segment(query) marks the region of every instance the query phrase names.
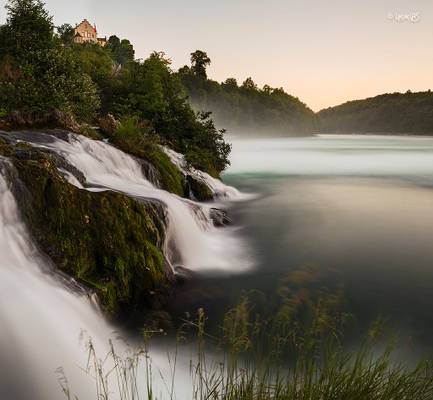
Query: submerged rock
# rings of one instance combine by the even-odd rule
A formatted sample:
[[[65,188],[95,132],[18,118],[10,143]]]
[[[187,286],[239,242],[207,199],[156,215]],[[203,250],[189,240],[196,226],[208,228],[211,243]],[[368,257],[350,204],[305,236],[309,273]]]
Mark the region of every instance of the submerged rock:
[[[175,277],[177,282],[180,283],[190,280],[194,278],[196,274],[190,269],[184,266],[180,265],[174,267]]]
[[[210,201],[214,199],[214,194],[210,188],[202,181],[191,175],[186,175],[186,180],[188,187],[187,189],[190,194],[190,198],[200,201]]]
[[[229,225],[233,222],[232,221],[228,215],[229,214],[225,211],[220,209],[215,208],[211,208],[210,212],[210,216],[213,222],[216,227],[221,227]]]

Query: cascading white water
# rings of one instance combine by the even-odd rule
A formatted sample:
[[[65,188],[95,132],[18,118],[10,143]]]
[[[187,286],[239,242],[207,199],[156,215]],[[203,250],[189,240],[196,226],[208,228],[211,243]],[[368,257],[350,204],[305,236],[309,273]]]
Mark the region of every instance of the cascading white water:
[[[214,227],[210,215],[210,205],[202,205],[179,197],[156,187],[145,178],[141,166],[133,157],[106,143],[71,134],[69,142],[55,138],[52,143],[43,145],[57,152],[76,168],[84,174],[88,185],[105,188],[125,193],[136,198],[156,199],[164,203],[167,207],[169,225],[167,232],[167,255],[173,267],[182,265],[196,272],[214,270],[230,272],[236,272],[244,270],[251,266],[247,250],[242,242],[233,234],[234,228],[218,229]],[[233,188],[227,188],[226,193],[239,193]],[[224,185],[220,183],[220,191]],[[171,251],[175,245],[176,251]]]
[[[58,367],[62,368],[74,395],[81,399],[95,399],[95,382],[82,370],[86,362],[86,350],[84,341],[80,337],[80,332],[91,338],[99,356],[104,357],[109,351],[108,341],[117,335],[105,321],[98,308],[88,296],[73,291],[66,287],[47,266],[48,261],[42,257],[32,243],[20,218],[16,202],[4,176],[0,168],[0,350],[2,365],[0,373],[0,398],[18,400],[51,400],[64,398],[57,379]],[[80,137],[73,136],[69,142],[58,139],[34,145],[50,148],[57,152],[84,174],[89,185],[86,189],[94,191],[109,189],[119,191],[138,198],[156,199],[166,204],[169,221],[168,235],[175,244],[182,258],[173,262],[181,262],[193,270],[217,269],[227,271],[237,271],[250,265],[242,244],[233,234],[232,229],[219,230],[213,227],[209,214],[210,205],[204,206],[180,198],[157,188],[145,179],[139,163],[133,158],[108,144]],[[162,352],[152,352],[152,359],[162,377],[169,376],[170,366]],[[188,368],[183,368],[176,380],[177,388],[186,393],[191,389],[188,377]],[[61,171],[70,183],[82,188],[80,182],[71,174],[66,171]],[[157,378],[153,383],[155,387],[165,387]],[[146,394],[146,387],[139,389]]]
[[[235,188],[224,184],[219,180],[214,178],[208,174],[202,171],[196,169],[192,167],[188,167],[187,162],[182,154],[178,153],[175,151],[166,147],[163,147],[164,152],[168,155],[172,162],[185,174],[189,174],[198,180],[202,182],[212,189],[214,193],[216,198],[227,198],[231,200],[241,200],[245,199],[250,196],[242,194]]]
[[[0,375],[0,400],[57,400],[69,398],[62,391],[60,379],[65,387],[64,377],[68,380],[67,386],[70,390],[70,397],[82,400],[95,400],[97,396],[94,380],[91,373],[85,371],[88,355],[86,345],[87,338],[91,338],[97,357],[104,359],[110,350],[109,340],[115,340],[119,333],[106,323],[96,304],[86,295],[70,290],[61,283],[47,266],[47,261],[41,256],[29,237],[26,229],[21,220],[16,202],[1,169],[0,164],[0,358],[1,362]],[[165,382],[171,375],[171,367],[164,350],[155,349],[151,354],[150,361],[155,375],[152,379],[152,390],[162,394],[157,398],[164,399],[172,398]],[[176,380],[177,393],[186,399],[191,391],[192,384],[189,377],[188,362],[186,361],[177,369]],[[138,390],[143,399],[147,397],[146,366],[140,362],[137,377]],[[120,399],[115,373],[107,377],[110,399]],[[122,341],[116,341],[116,347],[120,354],[124,354],[127,349]],[[104,363],[104,373],[110,371],[113,365],[110,357]]]
[[[108,339],[112,334],[112,330],[104,321],[97,308],[88,297],[70,292],[48,273],[43,272],[46,268],[43,260],[29,239],[25,227],[20,219],[15,200],[3,175],[0,174],[0,347],[1,360],[0,381],[0,398],[7,400],[42,400],[61,399],[62,395],[55,371],[61,366],[80,398],[91,399],[94,389],[91,381],[79,367],[85,367],[85,344],[80,342],[80,330],[84,331],[91,336],[96,347],[103,355],[107,349]]]

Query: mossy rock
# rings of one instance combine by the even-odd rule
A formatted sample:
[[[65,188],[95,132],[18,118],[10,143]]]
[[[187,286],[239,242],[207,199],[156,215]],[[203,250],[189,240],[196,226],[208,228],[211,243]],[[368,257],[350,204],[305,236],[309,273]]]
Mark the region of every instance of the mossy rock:
[[[186,178],[189,186],[189,188],[194,198],[199,201],[209,201],[213,200],[214,196],[213,193],[209,187],[203,182],[197,179],[190,175],[189,174]]]
[[[165,211],[162,205],[154,202],[140,203],[122,194],[107,191],[97,193],[81,190],[70,184],[59,174],[55,161],[50,155],[39,152],[37,157],[33,154],[27,158],[12,155],[11,159],[18,173],[20,185],[16,181],[14,187],[19,204],[28,227],[41,249],[51,258],[58,268],[95,290],[105,311],[114,316],[126,309],[130,311],[146,303],[157,288],[165,283],[167,276],[164,258],[161,249],[164,241],[165,229]]]
[[[185,180],[183,175],[176,166],[172,163],[170,159],[157,144],[150,141],[142,140],[138,141],[131,139],[114,137],[110,138],[112,143],[123,151],[141,159],[148,161],[155,168],[158,173],[158,178],[161,188],[182,197],[186,197],[185,188]]]
[[[3,156],[7,157],[11,155],[12,153],[12,151],[10,145],[4,139],[0,137],[0,156]]]

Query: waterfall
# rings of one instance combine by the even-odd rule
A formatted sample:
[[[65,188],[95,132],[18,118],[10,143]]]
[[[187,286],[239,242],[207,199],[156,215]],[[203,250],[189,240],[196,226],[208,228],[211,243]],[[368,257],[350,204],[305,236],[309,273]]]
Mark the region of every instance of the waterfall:
[[[1,399],[25,400],[29,399],[40,400],[61,399],[62,395],[56,374],[56,369],[62,366],[72,386],[77,389],[81,399],[91,398],[94,391],[92,383],[80,368],[85,366],[85,344],[80,342],[80,331],[84,330],[91,336],[97,349],[103,353],[106,351],[107,340],[112,334],[112,330],[104,321],[97,308],[87,296],[75,293],[67,288],[50,273],[46,263],[29,239],[26,229],[21,221],[16,203],[4,176],[4,168],[0,177],[0,348],[2,364],[0,375],[0,395]]]
[[[158,188],[145,178],[141,165],[136,159],[107,143],[94,140],[81,136],[70,134],[68,141],[52,137],[52,141],[45,140],[40,145],[54,151],[63,157],[85,176],[88,190],[99,190],[103,188],[124,193],[138,199],[155,199],[165,204],[169,221],[167,231],[166,255],[173,268],[180,266],[184,266],[196,272],[204,271],[237,272],[250,268],[251,264],[247,250],[242,242],[235,234],[236,228],[229,228],[219,229],[214,227],[210,215],[211,204],[204,205],[190,201]],[[219,181],[218,186],[214,181],[214,186],[221,194],[224,189],[226,197],[238,195],[236,189],[227,187]],[[77,181],[68,176],[68,181],[80,188],[81,186]],[[206,174],[205,179],[218,181]]]
[[[6,159],[0,158],[0,350],[2,365],[0,376],[0,398],[22,400],[51,400],[64,398],[58,381],[59,371],[67,377],[73,395],[81,399],[95,399],[95,383],[83,369],[87,358],[85,338],[90,337],[99,357],[104,357],[109,351],[108,341],[118,335],[104,319],[97,306],[85,292],[72,289],[53,271],[48,260],[41,255],[31,240],[25,226],[20,217],[18,208],[6,176],[14,168]],[[32,144],[56,152],[83,174],[86,180],[85,186],[69,170],[59,169],[68,182],[83,190],[97,191],[110,190],[121,192],[139,199],[155,199],[165,204],[168,220],[166,254],[173,266],[182,264],[195,271],[217,270],[234,272],[250,267],[246,249],[235,235],[234,228],[217,229],[213,226],[210,216],[211,205],[203,205],[184,199],[160,189],[145,178],[141,165],[137,160],[108,144],[79,136],[71,135],[67,141],[50,135],[33,133],[28,136],[24,134],[15,136],[17,140],[31,140]],[[161,350],[152,353],[153,362],[157,362],[162,377],[170,375],[170,366]],[[189,392],[190,388],[188,368],[183,368],[176,380],[181,391]],[[165,387],[160,379],[155,379],[156,386]],[[118,347],[122,353],[126,348],[119,342]],[[145,388],[140,388],[141,393],[145,393]]]
[[[92,400],[96,399],[95,381],[85,370],[88,355],[86,345],[87,339],[91,338],[97,357],[104,359],[110,350],[109,340],[114,340],[119,354],[125,354],[127,348],[119,334],[106,322],[95,302],[82,291],[72,290],[63,283],[66,278],[58,279],[44,258],[34,246],[20,217],[17,204],[5,177],[4,159],[0,159],[0,358],[2,367],[0,373],[0,398],[7,400],[58,400],[67,398],[62,391],[60,380],[66,376],[70,390],[71,399]],[[156,374],[152,382],[153,389],[166,393],[163,377],[170,377],[171,367],[164,350],[154,349],[151,354],[151,362]],[[188,364],[185,360],[183,369],[179,367],[176,379],[176,386],[187,399],[192,387],[189,377]],[[140,362],[138,376],[139,392],[145,399],[147,391],[144,367]],[[115,374],[108,379],[110,398],[120,399]],[[112,368],[112,362],[109,357],[104,364],[104,373]],[[172,398],[164,394],[161,398]]]
[[[214,178],[208,174],[202,171],[198,170],[193,167],[187,165],[187,162],[182,154],[178,153],[175,151],[166,147],[163,147],[164,152],[168,155],[172,162],[186,175],[190,175],[199,181],[207,185],[213,191],[215,198],[227,198],[233,200],[241,200],[247,198],[247,195],[241,193],[235,188],[224,184],[219,180]]]

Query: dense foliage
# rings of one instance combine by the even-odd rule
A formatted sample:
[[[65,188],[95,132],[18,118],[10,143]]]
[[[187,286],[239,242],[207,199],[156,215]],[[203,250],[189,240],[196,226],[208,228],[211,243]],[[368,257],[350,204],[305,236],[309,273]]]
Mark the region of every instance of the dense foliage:
[[[162,144],[166,144],[183,153],[191,164],[216,176],[228,165],[229,145],[224,142],[223,132],[216,129],[208,114],[194,112],[187,100],[179,77],[170,69],[170,60],[161,53],[154,53],[145,61],[134,61],[135,52],[130,42],[112,35],[104,47],[94,44],[73,44],[73,27],[66,23],[56,29],[41,0],[9,0],[7,23],[0,27],[0,118],[7,115],[13,126],[20,125],[33,126],[46,124],[59,112],[79,122],[95,123],[98,117],[110,113],[119,119],[138,118],[149,128],[142,135],[151,135]],[[196,67],[204,69],[205,65],[198,63]]]
[[[323,110],[318,113],[319,130],[326,133],[393,133],[400,134],[404,133],[433,134],[433,95],[431,90],[424,92],[413,93],[409,91],[405,94],[399,93],[385,94],[363,100],[350,101],[341,105]]]
[[[191,67],[186,66],[180,69],[178,73],[187,91],[191,103],[196,110],[210,110],[213,114],[213,118],[218,126],[223,126],[231,132],[240,133],[272,135],[302,135],[313,131],[315,116],[313,112],[303,103],[299,99],[288,94],[281,88],[272,88],[266,85],[260,90],[251,78],[247,78],[240,86],[235,79],[231,77],[221,84],[215,81],[207,79],[206,68],[211,61],[205,52],[198,50],[191,54]]]
[[[125,39],[119,39],[116,35],[111,35],[106,45],[108,50],[111,51],[112,57],[117,64],[122,66],[134,61],[135,52],[132,45],[129,40]]]
[[[154,53],[142,63],[135,62],[122,69],[117,79],[118,83],[113,99],[112,112],[119,117],[127,115],[148,121],[162,141],[185,155],[188,161],[196,167],[204,170],[215,176],[227,166],[230,146],[225,143],[223,137],[223,132],[216,129],[208,114],[195,113],[186,100],[181,83],[176,75],[171,72],[169,60],[161,53]]]
[[[5,113],[19,112],[28,120],[46,121],[55,110],[75,115],[79,120],[90,120],[94,116],[99,104],[99,98],[95,84],[91,81],[90,77],[82,71],[71,49],[62,46],[54,34],[54,27],[40,0],[10,0],[8,7],[8,23],[0,28],[0,109]]]

